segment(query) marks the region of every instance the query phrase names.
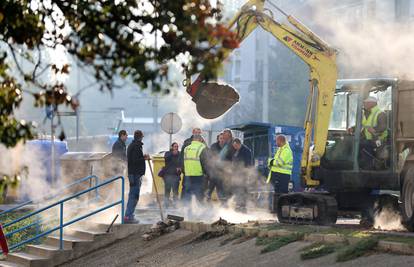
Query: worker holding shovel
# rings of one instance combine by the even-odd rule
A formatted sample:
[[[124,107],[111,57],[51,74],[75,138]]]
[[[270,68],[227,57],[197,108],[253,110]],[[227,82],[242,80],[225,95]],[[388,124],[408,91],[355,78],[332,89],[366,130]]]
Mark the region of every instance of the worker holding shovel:
[[[144,146],[142,141],[144,136],[143,131],[137,130],[134,133],[134,139],[128,147],[127,149],[128,171],[128,177],[130,188],[126,210],[124,221],[124,223],[139,223],[139,221],[135,219],[134,214],[139,198],[140,194],[140,190],[142,182],[142,178],[145,174],[146,165],[144,161],[149,159],[149,155],[143,153],[142,147]]]

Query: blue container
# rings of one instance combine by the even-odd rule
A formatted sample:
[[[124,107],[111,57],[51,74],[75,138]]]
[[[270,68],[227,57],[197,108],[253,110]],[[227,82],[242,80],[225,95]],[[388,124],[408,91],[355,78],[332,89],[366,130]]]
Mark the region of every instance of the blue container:
[[[267,167],[267,160],[273,157],[277,149],[275,138],[278,134],[282,134],[286,136],[293,153],[293,162],[292,179],[294,186],[293,190],[298,192],[303,190],[301,185],[300,168],[304,139],[304,129],[300,127],[281,125],[273,125],[268,123],[252,122],[236,125],[228,127],[231,129],[241,131],[243,134],[244,143],[252,150],[253,155],[258,171],[263,177],[267,177],[269,171]]]
[[[301,174],[300,168],[301,164],[301,160],[303,149],[304,137],[305,133],[303,128],[294,126],[276,125],[271,126],[271,139],[268,140],[271,145],[272,149],[272,157],[276,153],[277,147],[276,143],[275,138],[278,134],[282,134],[286,136],[293,153],[293,160],[292,179],[294,187],[293,190],[296,192],[303,191],[303,187],[301,185],[301,178],[300,174]]]

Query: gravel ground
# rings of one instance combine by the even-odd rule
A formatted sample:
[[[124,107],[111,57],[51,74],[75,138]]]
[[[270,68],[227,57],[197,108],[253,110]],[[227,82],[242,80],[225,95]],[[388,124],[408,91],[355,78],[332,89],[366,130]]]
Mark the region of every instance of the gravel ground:
[[[414,256],[409,256],[385,254],[375,254],[344,263],[336,263],[334,254],[317,259],[301,261],[298,250],[310,244],[305,242],[296,242],[288,245],[276,251],[264,254],[260,254],[261,247],[255,246],[255,239],[251,239],[238,244],[234,244],[230,243],[221,247],[219,242],[227,238],[227,236],[196,243],[189,242],[196,236],[194,233],[184,230],[178,230],[148,242],[142,240],[140,235],[134,235],[97,251],[93,252],[63,266],[67,267],[72,266],[97,266],[101,267],[108,266],[195,266],[279,266],[348,266],[352,267],[359,266],[373,266],[377,267],[394,266],[414,266]]]

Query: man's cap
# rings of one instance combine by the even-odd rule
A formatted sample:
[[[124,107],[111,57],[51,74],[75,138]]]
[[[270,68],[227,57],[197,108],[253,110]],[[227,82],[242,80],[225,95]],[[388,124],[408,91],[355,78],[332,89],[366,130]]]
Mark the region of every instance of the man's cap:
[[[378,101],[376,97],[368,96],[370,97],[368,97],[363,101],[366,102],[377,103]]]

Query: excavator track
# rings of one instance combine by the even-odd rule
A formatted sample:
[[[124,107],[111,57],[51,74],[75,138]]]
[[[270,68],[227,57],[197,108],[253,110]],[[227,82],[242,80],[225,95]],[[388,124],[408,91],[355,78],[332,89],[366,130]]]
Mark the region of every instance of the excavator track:
[[[338,208],[336,199],[331,195],[324,193],[314,193],[305,192],[301,193],[294,193],[284,194],[280,196],[277,206],[277,215],[280,223],[295,224],[306,224],[329,225],[335,224],[337,219],[337,214]]]

